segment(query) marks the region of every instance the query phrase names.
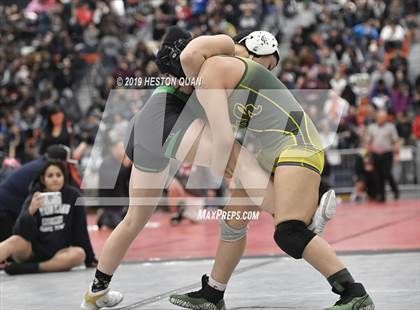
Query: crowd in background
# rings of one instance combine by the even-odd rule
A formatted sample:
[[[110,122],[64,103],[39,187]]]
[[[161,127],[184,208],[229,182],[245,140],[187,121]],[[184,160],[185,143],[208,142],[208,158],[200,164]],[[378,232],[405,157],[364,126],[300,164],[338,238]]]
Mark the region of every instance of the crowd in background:
[[[194,36],[223,33],[233,36],[238,32],[252,30],[266,30],[272,32],[281,44],[282,59],[277,73],[280,80],[290,89],[332,89],[335,95],[330,96],[324,106],[307,111],[313,119],[323,119],[317,124],[325,140],[330,141],[328,128],[338,127],[338,134],[331,147],[340,149],[368,147],[367,137],[368,127],[375,120],[377,111],[387,110],[387,120],[395,125],[401,145],[414,145],[419,138],[420,80],[419,59],[412,56],[420,41],[418,0],[299,1],[289,0],[154,0],[150,1],[128,0],[85,1],[33,0],[27,1],[6,1],[0,7],[0,154],[7,159],[3,161],[3,172],[37,158],[52,144],[64,144],[77,151],[75,157],[83,162],[87,157],[98,132],[103,134],[97,138],[110,148],[103,150],[104,160],[120,160],[120,138],[129,120],[141,107],[150,92],[145,91],[119,92],[115,84],[116,78],[158,76],[159,72],[154,62],[157,47],[168,26],[177,24],[191,31]],[[118,102],[112,106],[106,102]],[[342,110],[341,118],[336,115]]]

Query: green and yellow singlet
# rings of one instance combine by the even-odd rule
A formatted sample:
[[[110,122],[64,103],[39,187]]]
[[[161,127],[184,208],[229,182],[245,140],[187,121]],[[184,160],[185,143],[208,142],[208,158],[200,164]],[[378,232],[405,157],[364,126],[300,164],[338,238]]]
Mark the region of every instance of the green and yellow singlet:
[[[260,143],[260,150],[257,157],[259,162],[268,172],[280,165],[295,165],[307,167],[321,174],[324,164],[324,154],[322,150],[322,144],[316,127],[289,90],[269,71],[259,64],[249,59],[238,57],[246,66],[245,72],[237,86],[229,96],[228,101],[230,120],[233,126],[237,129],[244,128],[253,133]]]

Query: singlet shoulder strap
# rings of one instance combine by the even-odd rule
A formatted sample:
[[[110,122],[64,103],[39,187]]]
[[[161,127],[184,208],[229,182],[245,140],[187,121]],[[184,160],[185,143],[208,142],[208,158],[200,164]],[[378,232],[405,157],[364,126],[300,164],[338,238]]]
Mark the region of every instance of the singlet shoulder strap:
[[[152,96],[155,95],[164,93],[169,94],[171,94],[175,96],[179,99],[184,102],[187,102],[189,97],[188,95],[183,93],[179,91],[175,88],[171,86],[163,85],[161,86],[159,86],[153,91]]]
[[[235,56],[235,57],[243,62],[245,66],[245,70],[241,78],[235,87],[235,89],[241,88],[240,87],[240,85],[245,83],[243,82],[245,82],[247,78],[247,74],[249,69],[250,63],[251,65],[251,60],[248,59],[243,57]]]

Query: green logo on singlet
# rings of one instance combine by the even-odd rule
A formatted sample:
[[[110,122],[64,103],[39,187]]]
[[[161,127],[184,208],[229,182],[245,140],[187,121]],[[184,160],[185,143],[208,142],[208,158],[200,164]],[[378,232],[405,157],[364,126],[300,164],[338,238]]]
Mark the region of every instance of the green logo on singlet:
[[[234,106],[233,110],[233,114],[235,117],[239,122],[239,126],[242,127],[246,127],[248,124],[251,118],[259,115],[262,111],[263,110],[261,105],[247,104],[236,103]]]

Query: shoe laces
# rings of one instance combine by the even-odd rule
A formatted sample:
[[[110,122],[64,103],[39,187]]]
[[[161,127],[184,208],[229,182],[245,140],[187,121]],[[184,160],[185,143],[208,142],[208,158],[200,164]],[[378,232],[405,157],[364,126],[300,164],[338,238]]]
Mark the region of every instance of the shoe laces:
[[[335,304],[335,306],[345,304],[349,302],[354,296],[351,296],[351,295],[347,293],[343,293],[340,297],[340,298]]]
[[[339,293],[337,290],[333,289],[332,291],[337,294],[340,294],[340,299],[334,304],[336,305],[340,305],[345,304],[351,301],[353,298],[360,297],[364,296],[366,293],[365,289],[362,287],[364,286],[359,283],[353,283],[343,292]]]
[[[203,275],[201,280],[202,286],[203,287],[199,290],[189,293],[188,294],[189,297],[195,297],[193,298],[199,297],[203,297],[203,291],[204,287],[208,284],[209,278],[206,274],[204,275]]]

